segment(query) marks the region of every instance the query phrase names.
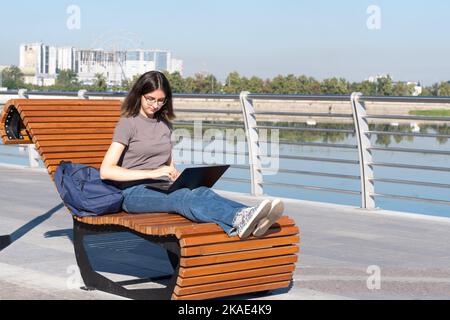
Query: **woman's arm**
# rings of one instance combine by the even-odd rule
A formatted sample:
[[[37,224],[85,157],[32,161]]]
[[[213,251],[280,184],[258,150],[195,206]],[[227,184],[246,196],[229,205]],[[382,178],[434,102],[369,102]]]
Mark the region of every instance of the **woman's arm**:
[[[175,168],[174,162],[173,160],[173,156],[171,155],[169,159],[166,163],[167,166],[170,166]]]
[[[181,173],[176,169],[173,159],[173,156],[172,153],[169,159],[166,163],[166,165],[173,169],[175,173],[175,176],[173,178],[174,180],[178,178]]]
[[[123,168],[117,165],[123,152],[125,149],[125,145],[117,142],[113,142],[107,152],[102,163],[100,170],[101,179],[105,180],[120,181],[122,182],[127,181],[131,181],[147,179],[155,179],[167,175],[170,171],[168,167],[164,167],[153,170],[135,170]]]

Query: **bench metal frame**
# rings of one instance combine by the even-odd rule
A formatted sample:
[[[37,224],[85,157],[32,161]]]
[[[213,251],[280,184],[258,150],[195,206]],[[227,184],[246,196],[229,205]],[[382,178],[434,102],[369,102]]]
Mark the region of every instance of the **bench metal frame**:
[[[162,236],[164,237],[144,235],[124,227],[114,226],[97,226],[85,224],[74,219],[74,248],[77,262],[85,285],[82,289],[90,291],[93,290],[98,290],[136,300],[152,300],[163,299],[161,300],[171,299],[173,291],[177,281],[180,258],[180,248],[177,237],[171,236]],[[173,274],[154,278],[144,279],[140,281],[133,281],[133,283],[139,283],[154,282],[165,279],[169,279],[165,288],[135,289],[128,289],[123,286],[130,282],[115,282],[107,278],[94,270],[91,263],[83,240],[86,236],[113,233],[118,232],[130,232],[144,239],[160,246],[166,250],[168,254],[169,260],[174,270]]]

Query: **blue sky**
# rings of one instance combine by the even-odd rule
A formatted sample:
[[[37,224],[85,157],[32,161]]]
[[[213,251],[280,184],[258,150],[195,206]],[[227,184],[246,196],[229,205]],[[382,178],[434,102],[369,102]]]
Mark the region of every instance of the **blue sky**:
[[[0,36],[0,65],[18,64],[19,44],[41,41],[50,45],[71,45],[78,47],[130,48],[135,47],[169,49],[176,57],[184,60],[185,76],[201,71],[211,72],[223,80],[229,72],[236,71],[246,76],[273,77],[279,74],[303,74],[321,79],[334,76],[344,77],[351,81],[360,81],[372,75],[390,73],[397,80],[418,80],[426,84],[450,79],[450,42],[446,39],[450,31],[450,2],[443,0],[420,1],[416,0],[347,0],[343,1],[321,0],[230,0],[226,1],[208,0],[173,0],[157,1],[131,0],[127,1],[47,0],[35,1],[16,0],[1,3],[2,29]],[[81,29],[71,31],[65,26],[69,16],[66,11],[69,5],[77,5],[81,10]],[[366,11],[370,5],[377,5],[381,11],[381,30],[368,30],[366,23],[370,16]]]

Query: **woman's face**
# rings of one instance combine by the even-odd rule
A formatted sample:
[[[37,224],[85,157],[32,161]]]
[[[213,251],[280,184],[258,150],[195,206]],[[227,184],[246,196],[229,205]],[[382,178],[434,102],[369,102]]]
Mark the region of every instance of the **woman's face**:
[[[158,112],[164,105],[167,102],[165,92],[160,89],[155,90],[155,91],[145,94],[141,97],[141,114],[149,118],[154,118],[154,114]]]

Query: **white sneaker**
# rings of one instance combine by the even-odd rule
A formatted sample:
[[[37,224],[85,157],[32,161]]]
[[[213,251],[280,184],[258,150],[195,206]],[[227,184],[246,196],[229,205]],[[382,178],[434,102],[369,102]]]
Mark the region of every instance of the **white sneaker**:
[[[251,235],[256,225],[259,221],[267,216],[271,208],[271,204],[270,200],[266,199],[261,202],[257,207],[253,207],[245,208],[238,212],[235,217],[233,222],[233,226],[237,229],[238,235],[241,239],[244,239]]]
[[[271,202],[271,208],[268,214],[265,218],[261,219],[260,221],[253,232],[254,237],[259,237],[264,235],[270,227],[280,219],[283,213],[284,209],[284,204],[281,199],[277,198]]]

